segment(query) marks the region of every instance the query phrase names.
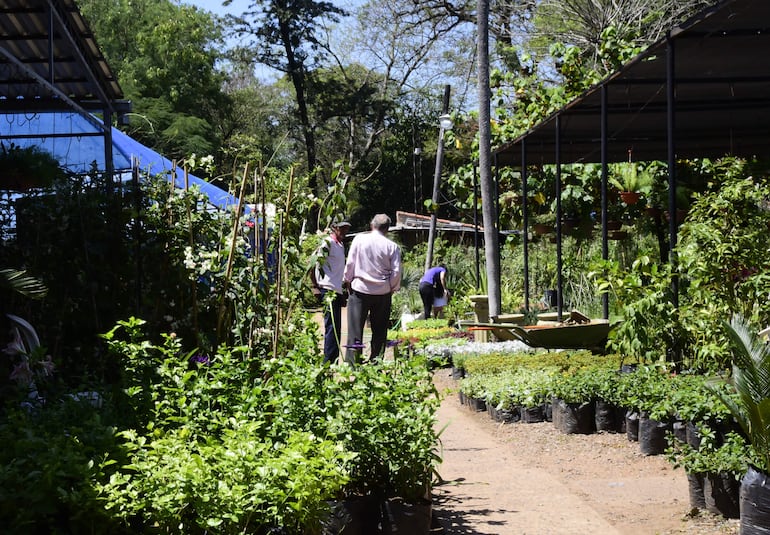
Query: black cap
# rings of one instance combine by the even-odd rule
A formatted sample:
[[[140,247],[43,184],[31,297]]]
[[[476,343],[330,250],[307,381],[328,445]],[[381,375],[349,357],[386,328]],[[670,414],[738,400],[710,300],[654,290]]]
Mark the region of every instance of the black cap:
[[[336,222],[332,223],[332,228],[345,227],[351,227],[350,223],[346,221],[334,221]]]

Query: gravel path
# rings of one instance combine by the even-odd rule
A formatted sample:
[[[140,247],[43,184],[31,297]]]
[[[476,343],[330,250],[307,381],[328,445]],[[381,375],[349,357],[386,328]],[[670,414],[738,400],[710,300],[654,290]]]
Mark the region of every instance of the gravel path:
[[[639,453],[638,444],[619,434],[565,435],[556,430],[551,423],[527,424],[522,423],[498,424],[485,413],[477,413],[460,404],[457,396],[458,384],[447,369],[439,369],[434,375],[434,382],[443,396],[437,424],[441,433],[443,463],[438,470],[443,482],[434,488],[434,532],[449,535],[509,535],[513,534],[562,535],[609,535],[738,534],[738,522],[706,513],[691,515],[686,476],[682,470],[672,468],[663,456],[646,456]]]

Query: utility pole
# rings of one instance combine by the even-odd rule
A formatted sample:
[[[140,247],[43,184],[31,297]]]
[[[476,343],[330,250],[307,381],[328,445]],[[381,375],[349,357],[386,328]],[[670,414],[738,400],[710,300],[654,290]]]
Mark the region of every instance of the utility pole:
[[[444,136],[445,130],[452,128],[452,124],[451,119],[448,114],[449,109],[450,89],[450,85],[446,85],[444,89],[442,113],[439,119],[439,134],[436,157],[431,210],[431,218],[429,230],[428,243],[425,265],[426,272],[430,268],[433,262],[433,254],[436,231],[441,172],[442,168],[444,147]]]

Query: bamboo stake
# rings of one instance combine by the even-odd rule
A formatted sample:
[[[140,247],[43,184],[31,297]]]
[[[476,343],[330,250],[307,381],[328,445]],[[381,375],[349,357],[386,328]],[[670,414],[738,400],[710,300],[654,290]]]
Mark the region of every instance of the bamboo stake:
[[[244,167],[244,171],[239,191],[238,200],[233,220],[232,231],[232,237],[228,257],[227,267],[220,300],[217,327],[217,343],[220,339],[223,319],[225,312],[225,298],[232,273],[232,267],[236,242],[238,235],[238,227],[240,220],[241,209],[248,175],[248,164]]]
[[[273,348],[273,356],[277,358],[278,354],[278,340],[282,318],[281,315],[281,306],[280,306],[283,264],[282,260],[283,254],[282,248],[283,244],[284,221],[286,214],[288,214],[291,203],[294,177],[294,168],[291,167],[289,185],[284,211],[280,216],[280,223],[278,239],[277,262],[276,271],[277,275],[276,284],[276,316],[274,329]]]
[[[192,292],[193,328],[197,338],[199,332],[198,315],[197,284],[197,279],[191,280]],[[194,234],[191,211],[188,197],[185,194],[185,201],[187,216],[189,240],[189,244],[192,251],[194,245]],[[189,187],[189,172],[185,163],[184,172],[184,190],[187,194]]]

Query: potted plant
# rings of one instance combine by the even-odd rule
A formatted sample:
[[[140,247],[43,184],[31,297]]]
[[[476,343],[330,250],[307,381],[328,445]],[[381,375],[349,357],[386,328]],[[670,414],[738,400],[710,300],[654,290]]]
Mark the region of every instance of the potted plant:
[[[642,194],[652,186],[653,180],[653,175],[645,168],[639,169],[638,164],[633,162],[624,162],[613,165],[613,173],[609,175],[608,180],[618,190],[622,200],[628,205],[633,205],[638,202]]]
[[[56,158],[44,149],[35,145],[30,145],[24,147],[11,143],[7,146],[0,141],[0,188],[18,191],[25,191],[33,188],[50,186],[57,179],[64,177],[65,173]]]
[[[608,203],[607,210],[607,222],[606,227],[608,231],[617,231],[621,230],[623,222],[621,221],[624,214],[623,206],[617,202]]]
[[[532,229],[534,233],[538,235],[547,234],[553,232],[554,230],[556,220],[556,216],[555,212],[549,212],[538,214],[532,216]]]
[[[741,481],[740,496],[740,530],[743,535],[766,532],[766,528],[770,523],[770,345],[751,331],[750,327],[741,316],[736,315],[729,324],[725,323],[727,334],[731,344],[733,358],[731,384],[734,389],[735,397],[721,389],[719,380],[707,385],[723,402],[740,425],[750,444],[750,466]]]
[[[562,224],[566,234],[579,227],[585,221],[590,221],[590,214],[592,209],[594,198],[589,190],[582,184],[574,184],[568,183],[564,188],[561,195]]]
[[[689,210],[690,202],[690,197],[691,191],[687,186],[676,186],[675,195],[675,201],[676,207],[675,212],[676,222],[679,224],[683,222]],[[664,214],[667,220],[670,220],[670,213],[666,210]]]
[[[658,161],[653,161],[648,164],[647,169],[648,173],[652,176],[652,180],[649,186],[645,192],[646,204],[644,211],[647,215],[653,218],[661,218],[664,208],[668,206],[668,181],[667,177],[668,173],[666,164]]]

